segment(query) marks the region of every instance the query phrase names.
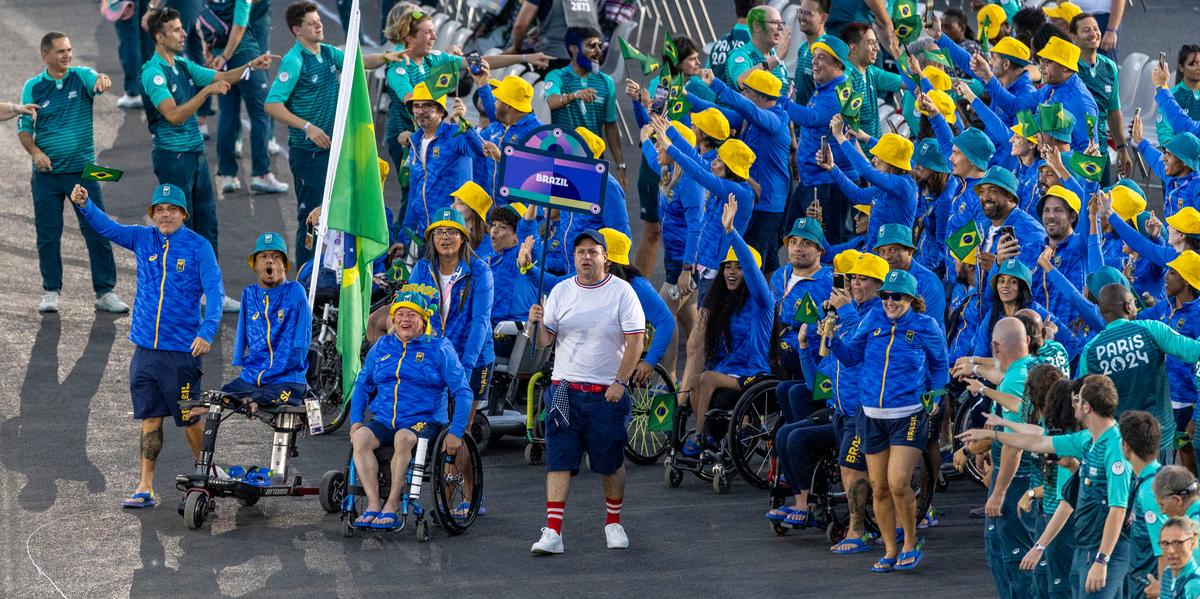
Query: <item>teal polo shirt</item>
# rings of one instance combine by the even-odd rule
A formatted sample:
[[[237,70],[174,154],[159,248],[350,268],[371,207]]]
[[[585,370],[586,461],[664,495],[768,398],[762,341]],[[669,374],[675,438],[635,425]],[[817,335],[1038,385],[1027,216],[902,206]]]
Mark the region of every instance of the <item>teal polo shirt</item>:
[[[340,73],[344,57],[343,51],[323,43],[318,47],[318,53],[311,52],[297,41],[281,60],[279,70],[268,93],[265,103],[282,103],[292,114],[318,127],[328,135],[332,135],[338,99]],[[313,151],[322,150],[308,139],[303,129],[289,127],[289,147]]]
[[[39,108],[36,119],[23,114],[18,121],[18,131],[32,134],[36,145],[51,161],[51,174],[80,173],[85,165],[94,161],[93,118],[92,111],[95,85],[99,74],[90,67],[69,67],[61,79],[55,79],[46,71],[30,79],[25,83],[21,96],[21,104],[37,104]]]
[[[1080,483],[1079,494],[1075,507],[1075,527],[1076,547],[1091,550],[1099,547],[1109,510],[1113,507],[1128,508],[1132,477],[1132,467],[1124,458],[1121,451],[1121,440],[1118,428],[1115,423],[1093,442],[1090,432],[1086,430],[1051,437],[1056,455],[1063,457],[1074,457],[1081,460],[1079,469]]]
[[[171,65],[157,52],[142,66],[141,81],[144,94],[149,98],[153,111],[148,111],[148,125],[154,137],[153,148],[177,152],[204,152],[204,143],[195,113],[179,125],[172,125],[156,110],[165,100],[172,99],[178,107],[192,99],[200,89],[213,83],[216,71],[195,64],[181,56],[175,56]]]

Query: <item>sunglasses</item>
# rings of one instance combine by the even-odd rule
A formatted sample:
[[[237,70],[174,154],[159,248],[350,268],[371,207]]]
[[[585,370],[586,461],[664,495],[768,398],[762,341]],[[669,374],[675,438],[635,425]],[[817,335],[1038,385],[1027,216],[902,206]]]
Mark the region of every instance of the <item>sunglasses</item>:
[[[881,292],[877,295],[879,295],[880,299],[886,301],[894,301],[898,302],[903,300],[908,297],[906,294],[894,292]]]

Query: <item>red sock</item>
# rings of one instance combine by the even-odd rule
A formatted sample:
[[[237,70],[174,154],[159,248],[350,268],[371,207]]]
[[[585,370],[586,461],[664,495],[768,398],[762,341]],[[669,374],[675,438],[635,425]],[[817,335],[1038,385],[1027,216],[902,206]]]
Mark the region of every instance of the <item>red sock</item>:
[[[562,523],[565,506],[565,502],[556,502],[546,501],[547,519],[547,527],[553,530],[557,533],[561,534]]]
[[[623,501],[623,498],[619,498],[615,499],[606,497],[606,516],[605,525],[614,524],[620,524],[620,514]]]

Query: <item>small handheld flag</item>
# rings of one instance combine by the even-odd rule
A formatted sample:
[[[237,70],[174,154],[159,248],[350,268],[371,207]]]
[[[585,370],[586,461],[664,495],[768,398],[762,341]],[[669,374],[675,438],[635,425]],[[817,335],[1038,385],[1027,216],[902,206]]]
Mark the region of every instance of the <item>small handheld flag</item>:
[[[797,323],[814,325],[822,318],[820,309],[809,293],[807,291],[798,303],[796,311],[793,316],[793,322]]]
[[[990,16],[985,16],[983,21],[980,25],[979,29],[978,40],[980,47],[980,52],[985,54],[990,52],[989,40],[987,36],[987,32],[990,28],[991,20]]]
[[[429,89],[431,96],[436,100],[456,90],[458,86],[459,70],[454,61],[447,61],[430,70],[423,81]]]
[[[833,395],[833,387],[832,380],[828,377],[818,372],[815,376],[812,395],[812,402],[825,401],[831,399]]]
[[[1040,125],[1038,120],[1031,111],[1025,110],[1017,113],[1016,117],[1022,128],[1022,135],[1025,137],[1031,137],[1041,131]]]
[[[963,226],[954,233],[947,242],[948,250],[960,261],[966,261],[971,255],[975,253],[981,242],[981,236],[979,233],[977,225],[974,221],[970,221]]]
[[[663,58],[667,65],[668,70],[678,66],[679,60],[678,51],[669,33],[664,32],[663,51]]]
[[[120,180],[123,174],[123,171],[92,164],[86,164],[81,176],[83,180],[103,182],[115,182]]]
[[[1099,183],[1102,179],[1106,160],[1102,157],[1098,157],[1076,152],[1072,152],[1068,164],[1069,169],[1089,181]]]
[[[677,403],[676,394],[661,394],[654,396],[650,403],[646,429],[649,432],[669,432],[673,430],[674,413]]]
[[[1038,106],[1037,115],[1039,131],[1060,131],[1066,129],[1071,125],[1070,118],[1061,103],[1054,103],[1052,104],[1042,104]]]
[[[644,54],[630,44],[623,37],[618,37],[618,41],[622,58],[627,60],[632,59],[637,61],[641,66],[643,75],[648,76],[661,66],[659,62],[653,58]]]

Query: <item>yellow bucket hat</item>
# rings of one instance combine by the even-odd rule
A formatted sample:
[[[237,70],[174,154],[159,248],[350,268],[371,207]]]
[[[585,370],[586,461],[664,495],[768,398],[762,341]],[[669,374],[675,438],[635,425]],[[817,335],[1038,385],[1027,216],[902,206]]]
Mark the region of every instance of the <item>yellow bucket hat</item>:
[[[907,171],[912,169],[911,159],[915,148],[911,140],[894,133],[888,133],[881,136],[875,146],[870,149],[870,153],[892,166]]]
[[[521,112],[527,113],[532,112],[533,87],[526,81],[514,75],[509,75],[496,85],[493,94],[496,99]]]
[[[752,149],[739,139],[728,139],[717,150],[718,156],[730,171],[743,179],[749,179],[749,171],[756,159],[756,155]]]
[[[986,31],[986,35],[988,39],[995,39],[1000,33],[1001,26],[1007,21],[1007,15],[1003,8],[997,4],[987,4],[978,11],[977,16],[977,21],[981,29],[986,20],[988,24]]]
[[[708,108],[691,116],[693,125],[697,127],[706,135],[720,141],[727,139],[731,133],[730,125],[724,114],[718,108]]]
[[[870,216],[872,209],[872,204],[856,204],[852,206],[855,209],[868,216]]]
[[[1010,36],[1006,36],[997,42],[991,49],[992,53],[999,54],[1022,63],[1028,64],[1031,58],[1031,50],[1026,44]]]
[[[1045,46],[1038,52],[1038,56],[1056,63],[1074,72],[1078,71],[1081,52],[1080,48],[1074,44],[1064,39],[1057,37],[1051,37]]]
[[[834,256],[833,261],[834,272],[841,274],[845,274],[852,270],[859,260],[862,254],[859,250],[847,249]]]
[[[729,262],[740,262],[733,248],[730,246],[722,263]],[[762,263],[761,254],[753,247],[749,247],[757,267],[761,269]]]
[[[427,85],[423,81],[414,87],[412,91],[405,100],[406,105],[418,101],[432,101],[441,106],[443,110],[446,110],[446,96],[444,95],[434,101],[434,99]]]
[[[1175,259],[1167,263],[1167,266],[1173,269],[1194,289],[1200,289],[1200,255],[1191,250],[1186,250]]]
[[[606,142],[599,136],[586,127],[580,126],[574,130],[584,141],[595,159],[600,160],[606,149]]]
[[[1183,234],[1188,235],[1200,235],[1200,211],[1193,207],[1189,206],[1183,208],[1174,214],[1166,218],[1166,223],[1171,227]]]
[[[691,128],[678,121],[671,121],[671,124],[674,128],[688,143],[694,147],[696,144],[696,136],[694,132]]]
[[[926,94],[933,102],[939,111],[949,124],[954,124],[957,120],[955,103],[952,97],[946,92],[934,89]],[[920,113],[926,116],[930,116],[923,111],[919,109]]]
[[[781,95],[782,83],[780,79],[768,71],[760,69],[754,69],[749,74],[742,82],[742,86],[750,89],[772,98],[777,98]]]
[[[493,203],[492,199],[484,189],[473,181],[467,181],[461,185],[458,189],[449,195],[460,200],[469,207],[482,219],[486,219],[491,207]]]
[[[621,265],[630,265],[629,254],[632,244],[631,239],[622,232],[609,228],[601,228],[598,232],[604,237],[609,261]]]
[[[927,65],[922,71],[922,75],[929,80],[934,89],[945,92],[952,88],[952,81],[949,75],[940,68],[934,65]]]
[[[1052,7],[1043,7],[1042,10],[1045,15],[1051,18],[1056,18],[1061,19],[1069,23],[1077,16],[1083,12],[1079,6],[1069,1],[1063,1]]]
[[[1077,215],[1080,211],[1081,207],[1081,201],[1076,193],[1059,185],[1053,185],[1047,190],[1043,196],[1043,202],[1045,197],[1056,197],[1063,200]]]
[[[1026,135],[1023,133],[1024,129],[1020,123],[1014,124],[1010,129],[1016,136],[1021,137],[1032,143],[1036,145],[1039,142],[1035,136]]]
[[[870,277],[883,282],[890,269],[890,267],[886,260],[879,256],[869,253],[862,253],[857,262],[850,270],[847,274]]]
[[[1147,203],[1145,199],[1135,191],[1123,185],[1117,185],[1112,188],[1110,192],[1112,200],[1112,209],[1122,220],[1130,221],[1136,218],[1138,214],[1145,210]]]

